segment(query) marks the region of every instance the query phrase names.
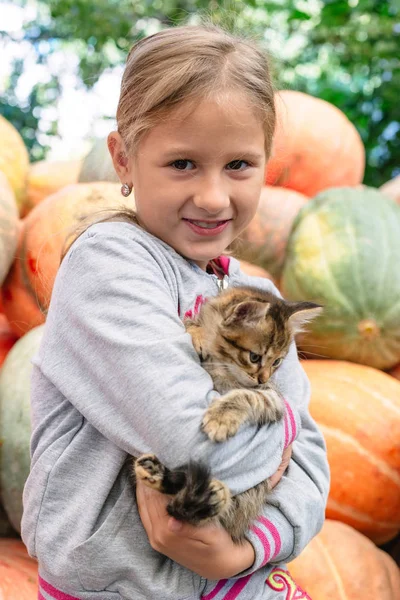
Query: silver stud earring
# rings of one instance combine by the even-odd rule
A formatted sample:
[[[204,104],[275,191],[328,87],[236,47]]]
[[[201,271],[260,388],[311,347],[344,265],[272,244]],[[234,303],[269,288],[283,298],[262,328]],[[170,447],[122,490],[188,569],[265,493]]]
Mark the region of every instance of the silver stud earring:
[[[121,193],[124,197],[128,197],[131,193],[132,192],[132,188],[126,183],[124,183],[121,187]]]

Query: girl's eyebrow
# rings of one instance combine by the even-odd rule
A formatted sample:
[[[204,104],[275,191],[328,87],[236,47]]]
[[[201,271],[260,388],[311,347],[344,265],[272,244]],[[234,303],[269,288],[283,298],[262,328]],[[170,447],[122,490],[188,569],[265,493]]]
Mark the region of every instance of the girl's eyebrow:
[[[183,159],[193,157],[198,157],[202,155],[192,148],[180,147],[169,147],[164,156],[165,159],[179,157]],[[248,151],[242,149],[238,152],[230,151],[227,157],[231,160],[242,158],[248,158],[249,160],[256,161],[262,160],[263,155],[250,150]]]

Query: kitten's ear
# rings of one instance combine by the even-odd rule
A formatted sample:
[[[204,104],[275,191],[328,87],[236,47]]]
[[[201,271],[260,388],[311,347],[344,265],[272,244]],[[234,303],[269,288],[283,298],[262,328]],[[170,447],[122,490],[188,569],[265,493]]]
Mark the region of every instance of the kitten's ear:
[[[323,306],[310,302],[286,302],[290,315],[288,320],[294,335],[304,330],[304,326],[319,315],[323,311]]]
[[[251,324],[257,323],[262,319],[264,319],[268,311],[270,304],[256,301],[243,301],[231,308],[229,312],[225,317],[224,321],[224,325],[227,326],[243,325],[244,323]]]

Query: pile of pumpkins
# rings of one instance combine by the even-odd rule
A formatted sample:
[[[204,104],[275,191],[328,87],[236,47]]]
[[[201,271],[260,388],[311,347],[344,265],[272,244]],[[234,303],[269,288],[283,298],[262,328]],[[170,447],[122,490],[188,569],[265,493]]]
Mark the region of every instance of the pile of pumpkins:
[[[311,300],[324,305],[323,314],[297,339],[301,360],[312,387],[310,410],[326,438],[332,481],[323,530],[289,567],[293,576],[314,600],[339,599],[400,600],[400,548],[400,480],[400,272],[396,264],[400,253],[400,180],[393,179],[378,190],[362,185],[366,157],[362,141],[354,126],[339,109],[326,102],[300,92],[288,91],[277,93],[278,128],[257,214],[242,236],[236,252],[246,272],[271,278],[288,300]],[[1,297],[0,330],[0,487],[3,516],[0,512],[0,597],[7,599],[33,600],[37,595],[35,561],[28,557],[19,536],[22,507],[22,490],[29,468],[29,394],[30,360],[39,345],[54,282],[65,243],[72,240],[82,219],[98,210],[134,205],[134,200],[122,198],[104,140],[99,140],[85,159],[29,164],[27,151],[16,129],[0,116],[0,269]]]

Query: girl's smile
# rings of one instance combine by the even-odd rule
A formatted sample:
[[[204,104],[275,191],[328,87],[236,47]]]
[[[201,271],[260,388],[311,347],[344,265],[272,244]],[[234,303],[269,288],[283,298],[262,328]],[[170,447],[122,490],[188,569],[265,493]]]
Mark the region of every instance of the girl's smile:
[[[220,234],[229,224],[230,220],[207,221],[203,221],[188,219],[183,218],[183,221],[185,221],[192,231],[202,236],[211,236]]]

